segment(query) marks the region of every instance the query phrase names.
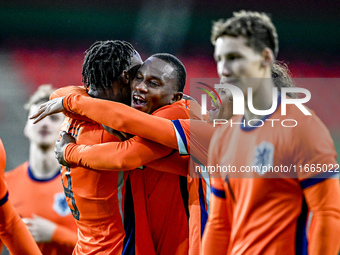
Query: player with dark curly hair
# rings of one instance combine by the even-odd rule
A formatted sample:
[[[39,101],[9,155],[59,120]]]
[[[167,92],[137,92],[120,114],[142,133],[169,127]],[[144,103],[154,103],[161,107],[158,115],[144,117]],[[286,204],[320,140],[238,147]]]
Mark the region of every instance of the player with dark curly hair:
[[[127,247],[124,242],[125,233],[124,226],[125,215],[124,210],[125,185],[127,180],[127,172],[110,172],[88,171],[83,167],[68,167],[63,166],[61,171],[62,181],[67,202],[76,221],[78,228],[78,241],[74,250],[74,254],[121,254]],[[62,88],[54,92],[53,96],[66,94],[70,92],[76,92],[87,96],[120,102],[129,105],[131,100],[130,75],[129,70],[134,67],[140,65],[142,61],[138,53],[129,42],[114,40],[110,41],[99,41],[93,44],[87,51],[84,59],[82,75],[84,84],[84,88],[72,86]],[[88,120],[77,117],[73,114],[68,114],[61,129],[72,135],[78,143],[90,145],[112,141],[120,141],[116,137],[105,131],[101,125]]]

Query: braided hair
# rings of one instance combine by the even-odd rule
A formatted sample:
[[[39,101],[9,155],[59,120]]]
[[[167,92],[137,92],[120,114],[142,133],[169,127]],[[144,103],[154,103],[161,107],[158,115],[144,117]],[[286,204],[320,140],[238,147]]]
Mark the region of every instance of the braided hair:
[[[106,41],[98,41],[93,44],[90,48],[86,50],[83,64],[82,73],[82,81],[86,89],[90,86],[95,90],[101,87],[105,89],[112,87],[114,81],[121,79],[121,75],[124,70],[128,70],[130,66],[131,62],[131,58],[135,50],[131,44],[127,42],[123,41],[115,40],[110,40]]]

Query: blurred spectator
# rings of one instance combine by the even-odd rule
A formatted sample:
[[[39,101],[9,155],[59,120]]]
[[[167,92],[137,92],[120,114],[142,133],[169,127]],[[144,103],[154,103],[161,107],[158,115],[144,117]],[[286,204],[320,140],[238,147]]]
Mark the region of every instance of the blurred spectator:
[[[58,136],[60,127],[65,117],[61,113],[52,115],[37,124],[33,124],[33,121],[27,120],[24,132],[25,136],[30,140],[29,160],[19,166],[12,171],[6,173],[5,175],[12,202],[15,208],[24,221],[43,254],[51,254],[55,255],[60,254],[71,254],[77,241],[77,229],[76,225],[66,201],[62,184],[60,178],[60,166],[54,155],[54,146]],[[31,97],[25,107],[27,111],[28,115],[36,111],[41,104],[49,100],[49,96],[54,90],[51,85],[41,85]]]

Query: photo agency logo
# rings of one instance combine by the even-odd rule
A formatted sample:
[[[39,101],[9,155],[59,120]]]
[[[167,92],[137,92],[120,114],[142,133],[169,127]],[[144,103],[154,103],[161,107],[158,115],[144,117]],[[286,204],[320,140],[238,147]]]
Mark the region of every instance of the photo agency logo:
[[[205,92],[210,96],[214,103],[215,108],[216,107],[218,106],[215,98],[210,91],[211,91],[215,94],[218,99],[220,103],[221,106],[222,104],[222,103],[221,99],[219,95],[215,89],[215,88],[209,85],[202,82],[196,82],[199,84],[204,86],[210,90],[200,87],[195,87],[197,88],[204,91]],[[207,96],[206,94],[202,94],[201,97],[201,113],[202,115],[206,115],[207,113]]]
[[[228,123],[231,125],[240,125],[252,127],[262,127],[265,122],[271,122],[271,126],[274,127],[278,122],[284,127],[295,127],[299,123],[294,119],[272,119],[268,117],[276,111],[277,107],[281,104],[281,116],[287,116],[287,105],[294,105],[305,115],[311,115],[310,111],[303,105],[311,99],[311,93],[307,89],[298,87],[286,87],[281,88],[280,95],[277,87],[272,88],[272,106],[266,110],[261,110],[255,109],[253,102],[253,92],[251,87],[247,87],[247,107],[252,114],[259,116],[264,116],[261,118],[251,119],[247,121],[243,118],[242,122],[233,122],[233,119],[213,119],[213,123],[214,127],[218,125],[224,125]],[[207,93],[205,94],[201,94],[201,115],[207,115],[207,94],[209,95],[214,103],[215,107],[219,107],[214,96],[213,96],[211,92],[215,94],[220,104],[219,109],[225,102],[223,102],[218,92],[228,90],[232,99],[232,107],[233,115],[245,115],[245,96],[240,88],[231,84],[215,84],[213,87],[201,82],[196,82],[201,85],[207,88],[199,87],[195,87]],[[304,97],[292,98],[287,95],[295,94],[304,95]],[[210,89],[209,92],[206,88]]]

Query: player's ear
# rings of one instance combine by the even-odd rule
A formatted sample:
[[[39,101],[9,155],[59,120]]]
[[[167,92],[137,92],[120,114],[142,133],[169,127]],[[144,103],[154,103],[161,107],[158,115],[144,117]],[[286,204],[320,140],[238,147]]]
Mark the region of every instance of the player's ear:
[[[172,98],[171,103],[173,103],[182,99],[183,97],[183,93],[181,92],[177,92],[175,93],[174,93]]]
[[[273,52],[270,48],[266,47],[262,52],[261,54],[262,58],[262,63],[261,63],[263,67],[271,66],[274,61],[274,56]]]
[[[129,84],[130,78],[129,73],[125,70],[124,70],[121,76],[122,78],[123,83],[125,84]]]

